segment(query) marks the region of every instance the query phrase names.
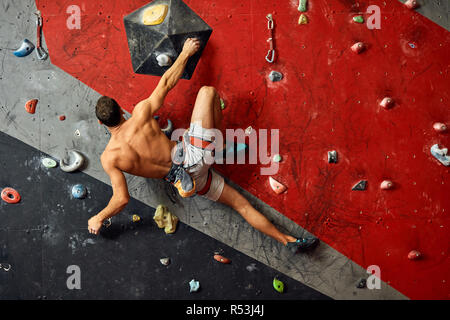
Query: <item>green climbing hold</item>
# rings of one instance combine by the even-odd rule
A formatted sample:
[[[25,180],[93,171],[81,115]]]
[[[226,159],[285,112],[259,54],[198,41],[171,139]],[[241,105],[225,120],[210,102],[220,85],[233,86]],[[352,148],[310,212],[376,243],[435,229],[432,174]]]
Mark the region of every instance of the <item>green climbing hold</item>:
[[[360,24],[364,23],[364,19],[363,16],[355,16],[354,18],[353,16],[353,21],[357,23],[361,23]]]
[[[282,158],[279,154],[277,154],[273,156],[273,161],[276,162],[281,162]]]
[[[279,280],[275,277],[273,281],[273,285],[274,289],[280,293],[283,293],[284,291],[284,284],[283,282]]]
[[[308,1],[306,0],[299,0],[299,4],[298,11],[302,12],[306,12],[307,10],[307,5]]]
[[[221,108],[223,111],[226,107],[224,100],[221,98],[220,99]]]
[[[47,168],[53,168],[57,166],[57,162],[54,160],[49,158],[45,158],[43,159],[42,160],[42,164]]]

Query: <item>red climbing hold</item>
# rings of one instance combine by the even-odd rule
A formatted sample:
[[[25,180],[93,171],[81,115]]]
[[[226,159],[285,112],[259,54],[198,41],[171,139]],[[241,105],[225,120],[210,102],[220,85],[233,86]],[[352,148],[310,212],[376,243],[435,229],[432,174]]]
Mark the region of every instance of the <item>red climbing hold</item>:
[[[216,255],[218,254],[214,255],[214,258],[215,260],[224,264],[228,264],[231,263],[231,260],[220,255]]]
[[[358,42],[354,44],[351,48],[353,52],[358,54],[365,50],[365,46],[366,47],[364,43],[362,42]]]
[[[418,7],[419,7],[419,5],[417,1],[415,0],[409,0],[405,2],[405,6],[409,9],[414,9]]]
[[[7,187],[9,188],[4,188],[1,193],[1,198],[6,202],[12,204],[18,203],[21,199],[20,195],[15,189],[11,188]]]
[[[381,183],[380,188],[383,190],[387,190],[392,189],[394,185],[392,181],[388,180],[385,180]]]
[[[31,99],[33,100],[29,100],[25,105],[25,108],[28,113],[32,114],[36,113],[35,112],[38,101],[37,99]]]
[[[421,253],[420,252],[416,250],[412,250],[408,255],[408,259],[412,260],[416,260],[420,258],[421,257]]]
[[[67,118],[63,115],[61,115],[59,118],[60,121],[63,121]]]
[[[278,194],[280,194],[284,192],[287,188],[287,187],[282,184],[271,177],[269,177],[269,179],[270,185],[274,192]]]
[[[386,109],[387,109],[391,108],[394,104],[394,100],[393,99],[389,97],[386,97],[381,101],[380,106]]]
[[[447,130],[447,126],[443,123],[434,123],[433,127],[436,132],[441,132],[441,133],[446,131]]]

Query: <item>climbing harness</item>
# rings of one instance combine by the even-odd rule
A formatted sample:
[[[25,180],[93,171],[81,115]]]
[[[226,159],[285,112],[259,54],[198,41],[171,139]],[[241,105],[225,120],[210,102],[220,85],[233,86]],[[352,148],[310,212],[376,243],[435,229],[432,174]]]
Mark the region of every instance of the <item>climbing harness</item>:
[[[7,272],[11,269],[11,265],[7,263],[0,263],[0,269],[2,269]]]
[[[265,59],[266,59],[267,62],[272,63],[273,63],[275,55],[275,51],[273,43],[273,26],[274,26],[272,14],[269,14],[265,17],[268,19],[268,23],[269,37],[267,40],[267,41],[269,44],[269,49]]]
[[[42,47],[41,34],[42,36],[42,16],[40,11],[39,10],[35,12],[35,14],[37,17],[36,23],[37,29],[37,35],[36,52],[37,58],[40,60],[45,60],[48,56],[48,55]]]

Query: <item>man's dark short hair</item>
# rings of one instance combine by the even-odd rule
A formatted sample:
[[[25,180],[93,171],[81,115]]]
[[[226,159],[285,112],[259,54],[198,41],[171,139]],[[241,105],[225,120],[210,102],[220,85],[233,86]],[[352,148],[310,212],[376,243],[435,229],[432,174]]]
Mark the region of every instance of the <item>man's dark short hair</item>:
[[[104,124],[109,127],[114,127],[120,124],[121,120],[121,113],[120,107],[115,100],[111,98],[106,96],[102,96],[98,101],[96,107],[96,115],[99,120]]]

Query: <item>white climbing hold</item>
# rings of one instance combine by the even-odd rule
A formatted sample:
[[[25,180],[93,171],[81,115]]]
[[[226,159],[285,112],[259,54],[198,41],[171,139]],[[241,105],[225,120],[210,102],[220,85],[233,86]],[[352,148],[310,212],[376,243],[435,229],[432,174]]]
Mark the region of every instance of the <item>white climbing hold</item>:
[[[431,147],[430,151],[433,156],[444,165],[449,167],[450,163],[450,156],[447,154],[449,149],[445,148],[440,149],[437,143]]]
[[[200,285],[199,281],[197,281],[193,279],[189,282],[190,288],[190,292],[197,292],[199,290],[200,286]]]
[[[172,58],[168,55],[166,54],[161,54],[157,56],[156,59],[158,61],[158,65],[161,67],[165,67],[170,66],[173,64]]]
[[[65,172],[72,172],[77,170],[83,165],[84,161],[84,157],[78,152],[74,150],[69,150],[68,153],[68,157],[64,158],[60,160],[60,168]]]

